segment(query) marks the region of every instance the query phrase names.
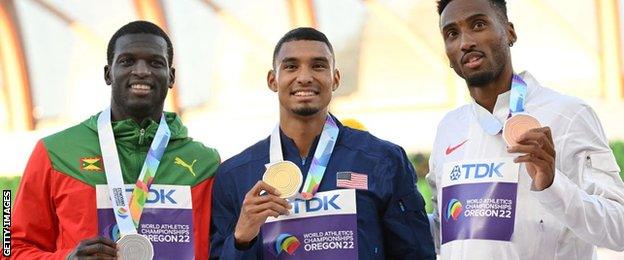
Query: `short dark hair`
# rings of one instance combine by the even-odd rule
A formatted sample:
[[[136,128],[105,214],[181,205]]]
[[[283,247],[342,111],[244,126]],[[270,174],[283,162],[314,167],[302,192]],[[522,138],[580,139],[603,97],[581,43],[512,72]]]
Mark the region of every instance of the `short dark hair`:
[[[492,7],[494,7],[499,13],[503,19],[503,21],[507,21],[508,19],[507,13],[506,0],[488,0]],[[438,14],[440,15],[449,3],[453,1],[454,0],[440,0],[437,2],[437,6]]]
[[[281,48],[284,43],[294,41],[302,40],[317,41],[325,43],[329,49],[333,59],[335,63],[335,61],[333,48],[331,44],[325,34],[313,28],[307,27],[300,27],[292,30],[286,33],[278,42],[275,47],[273,54],[273,61],[272,63],[275,68],[276,57]]]
[[[160,27],[153,23],[147,21],[138,20],[129,23],[123,26],[115,32],[109,41],[107,49],[107,59],[108,65],[111,65],[113,60],[115,46],[117,39],[123,36],[130,34],[150,34],[164,38],[167,44],[167,57],[169,66],[172,66],[173,54],[173,47],[171,41],[169,37]]]

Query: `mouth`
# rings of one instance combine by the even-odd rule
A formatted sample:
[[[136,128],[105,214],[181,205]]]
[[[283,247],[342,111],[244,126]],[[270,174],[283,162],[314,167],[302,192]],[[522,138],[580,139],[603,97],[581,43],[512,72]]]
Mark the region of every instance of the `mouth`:
[[[152,90],[152,86],[148,84],[144,83],[134,83],[130,85],[130,92],[138,96],[145,96],[149,94]]]
[[[291,96],[292,95],[298,98],[303,99],[311,98],[319,95],[319,92],[314,90],[308,89],[303,89],[299,90],[296,90],[291,92]]]
[[[484,55],[483,53],[476,51],[471,52],[467,53],[463,56],[461,61],[463,65],[470,69],[476,69],[482,64]]]

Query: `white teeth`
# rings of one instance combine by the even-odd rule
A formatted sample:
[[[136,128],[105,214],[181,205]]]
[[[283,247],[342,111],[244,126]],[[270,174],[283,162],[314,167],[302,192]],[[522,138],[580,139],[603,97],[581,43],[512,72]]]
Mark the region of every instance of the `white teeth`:
[[[151,88],[150,86],[141,84],[135,84],[131,85],[132,90],[133,89],[142,90],[150,90]]]
[[[298,91],[293,95],[298,96],[310,96],[317,95],[312,91]]]

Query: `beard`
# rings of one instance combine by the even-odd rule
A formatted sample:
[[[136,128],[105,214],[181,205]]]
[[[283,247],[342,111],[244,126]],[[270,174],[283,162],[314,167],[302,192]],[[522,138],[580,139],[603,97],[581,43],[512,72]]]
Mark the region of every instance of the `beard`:
[[[112,94],[112,99],[111,106],[115,106],[122,111],[126,115],[138,119],[144,119],[150,117],[158,110],[162,110],[164,105],[164,101],[166,96],[166,92],[158,93],[152,93],[156,96],[151,96],[143,98],[139,98],[131,97],[128,92],[123,92],[118,90],[114,90]]]
[[[503,41],[497,45],[498,46],[493,48],[492,56],[492,60],[491,68],[481,71],[475,73],[471,75],[466,75],[464,78],[468,86],[475,87],[479,87],[484,86],[494,81],[499,78],[505,69],[505,63],[509,60],[510,54],[509,48]]]
[[[479,87],[479,86],[483,86],[495,80],[502,72],[502,66],[499,70],[495,71],[490,71],[480,72],[473,75],[471,75],[465,78],[465,80],[468,86]]]
[[[317,108],[305,106],[306,107],[302,107],[294,109],[293,110],[294,113],[300,116],[310,116],[315,114],[319,112],[321,110]]]

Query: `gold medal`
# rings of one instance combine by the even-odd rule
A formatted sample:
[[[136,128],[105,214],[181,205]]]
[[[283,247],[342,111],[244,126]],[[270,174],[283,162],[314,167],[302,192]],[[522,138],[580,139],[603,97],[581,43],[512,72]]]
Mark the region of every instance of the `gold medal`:
[[[263,176],[262,180],[266,183],[277,189],[281,193],[280,198],[290,198],[295,196],[298,192],[303,180],[302,174],[298,166],[293,163],[289,161],[283,161],[272,164],[268,167]]]
[[[513,146],[518,144],[518,140],[520,136],[529,131],[533,129],[541,127],[539,121],[535,118],[527,114],[517,114],[506,120],[503,130],[503,137],[508,146]]]

